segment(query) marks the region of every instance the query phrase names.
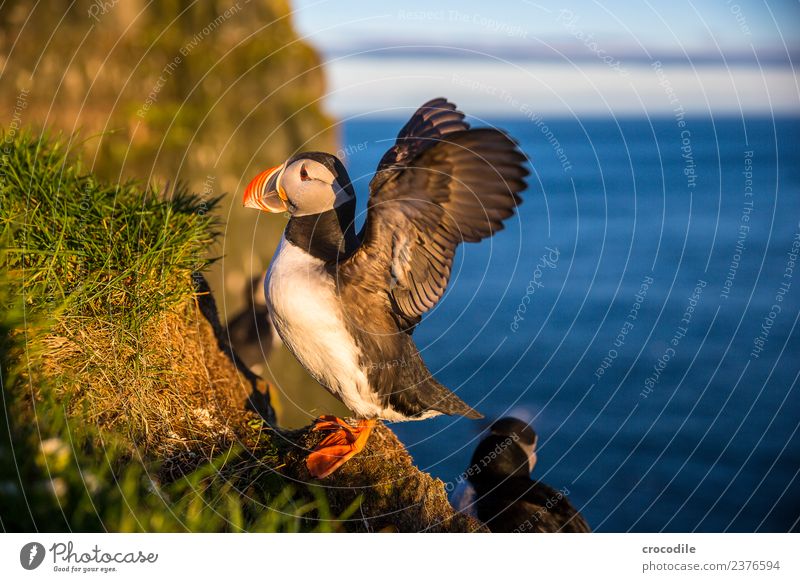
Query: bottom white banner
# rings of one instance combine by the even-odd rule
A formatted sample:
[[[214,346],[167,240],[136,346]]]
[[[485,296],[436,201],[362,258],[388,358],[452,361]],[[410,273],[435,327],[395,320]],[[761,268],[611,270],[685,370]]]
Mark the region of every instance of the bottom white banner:
[[[412,575],[424,580],[440,577],[498,581],[503,576],[522,575],[533,579],[577,580],[584,576],[604,580],[800,580],[797,557],[800,539],[794,534],[591,534],[587,535],[547,534],[518,535],[488,534],[32,534],[0,534],[0,572],[3,580],[138,580],[154,577],[191,576],[191,580],[250,579],[272,579],[279,576],[294,580],[365,576],[383,581],[406,580]]]

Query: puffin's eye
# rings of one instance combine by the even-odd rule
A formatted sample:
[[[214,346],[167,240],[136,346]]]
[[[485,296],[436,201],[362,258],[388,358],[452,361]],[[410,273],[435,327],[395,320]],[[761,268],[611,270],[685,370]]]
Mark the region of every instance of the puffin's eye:
[[[300,177],[301,181],[307,181],[311,179],[309,176],[304,164],[302,164],[300,170]]]

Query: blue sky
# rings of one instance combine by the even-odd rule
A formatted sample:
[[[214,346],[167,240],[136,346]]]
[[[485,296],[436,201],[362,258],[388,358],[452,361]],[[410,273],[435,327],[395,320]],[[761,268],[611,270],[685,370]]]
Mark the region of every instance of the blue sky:
[[[296,0],[294,19],[297,30],[323,53],[329,84],[328,106],[337,116],[407,107],[439,93],[456,98],[462,107],[485,114],[519,114],[524,105],[535,103],[539,112],[558,115],[668,113],[676,98],[690,112],[798,112],[798,85],[791,63],[800,53],[800,3],[745,0],[642,2],[537,2],[518,0],[491,3],[468,0],[435,3],[415,0],[395,4],[362,1]],[[659,74],[652,64],[655,60],[664,64]]]
[[[467,44],[514,44],[514,35],[508,33],[512,27],[519,26],[529,37],[558,42],[567,36],[554,22],[562,10],[568,10],[578,17],[583,28],[604,42],[635,46],[640,43],[651,49],[683,47],[690,51],[715,48],[715,42],[725,48],[744,48],[749,42],[763,49],[780,45],[779,29],[787,44],[797,45],[800,35],[800,5],[796,1],[766,2],[755,0],[714,0],[689,2],[684,0],[648,2],[614,0],[600,3],[588,1],[536,2],[521,0],[494,2],[470,0],[436,2],[413,0],[394,3],[382,2],[315,0],[295,0],[296,22],[302,32],[313,34],[322,48],[331,48],[337,43],[356,45],[365,41],[397,39],[437,43],[453,42]],[[495,28],[493,22],[507,27]],[[740,20],[748,29],[739,26]]]

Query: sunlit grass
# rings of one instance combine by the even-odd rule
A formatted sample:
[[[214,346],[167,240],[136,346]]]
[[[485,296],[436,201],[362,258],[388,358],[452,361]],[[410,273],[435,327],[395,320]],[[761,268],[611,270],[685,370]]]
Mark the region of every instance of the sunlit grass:
[[[132,182],[119,185],[102,183],[75,163],[69,161],[62,145],[25,133],[4,149],[0,173],[0,193],[3,203],[0,213],[0,233],[7,244],[5,265],[10,276],[18,279],[28,307],[34,309],[59,306],[65,316],[124,318],[127,324],[144,321],[183,300],[192,293],[191,274],[208,264],[207,250],[214,239],[215,219],[212,212],[218,199],[205,200],[180,188],[165,193],[143,188]]]

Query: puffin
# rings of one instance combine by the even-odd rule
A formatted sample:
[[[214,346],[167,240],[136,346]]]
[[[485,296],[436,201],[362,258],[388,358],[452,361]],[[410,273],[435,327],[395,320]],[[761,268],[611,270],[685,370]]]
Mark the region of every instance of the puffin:
[[[318,418],[311,429],[327,434],[305,459],[310,475],[319,479],[329,476],[364,447],[377,421],[418,421],[444,414],[477,419],[483,416],[433,377],[415,345],[412,334],[424,315],[438,303],[446,289],[459,243],[480,241],[500,231],[522,201],[519,194],[526,188],[527,158],[507,132],[491,127],[470,128],[463,113],[445,98],[435,98],[416,110],[380,161],[370,182],[366,219],[358,233],[355,227],[356,193],[341,159],[326,152],[301,152],[255,176],[244,190],[243,205],[263,212],[288,214],[288,222],[267,272],[264,287],[268,311],[277,334],[312,377],[353,411],[353,424],[329,414]]]
[[[263,291],[263,285],[266,273],[252,277],[245,294],[246,305],[240,312],[229,320],[226,325],[230,345],[245,364],[255,373],[260,374],[264,371],[266,359],[277,342],[274,333],[269,317]]]
[[[542,533],[546,532],[585,533],[590,532],[591,528],[583,517],[568,500],[566,489],[558,490],[530,477],[537,462],[536,446],[538,438],[534,430],[522,420],[512,417],[503,417],[492,424],[486,437],[481,440],[472,456],[470,466],[463,472],[453,496],[453,503],[456,509],[481,521],[493,532],[514,533]]]

